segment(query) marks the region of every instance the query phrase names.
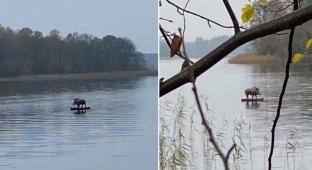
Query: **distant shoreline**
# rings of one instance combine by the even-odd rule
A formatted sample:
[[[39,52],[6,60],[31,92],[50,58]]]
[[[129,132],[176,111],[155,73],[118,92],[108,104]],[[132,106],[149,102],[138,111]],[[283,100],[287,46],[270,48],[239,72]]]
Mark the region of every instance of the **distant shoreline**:
[[[241,53],[229,59],[228,62],[230,64],[257,64],[274,62],[274,63],[278,62],[277,57],[276,57],[269,55],[260,55],[253,53]]]
[[[24,75],[13,77],[4,78],[0,78],[0,82],[12,82],[37,81],[45,81],[50,80],[48,81],[57,80],[76,80],[81,79],[85,80],[90,79],[105,79],[124,78],[146,76],[157,76],[158,72],[157,70],[145,70],[143,71],[119,71],[105,72],[85,73],[81,73],[61,74],[46,74],[28,75]]]

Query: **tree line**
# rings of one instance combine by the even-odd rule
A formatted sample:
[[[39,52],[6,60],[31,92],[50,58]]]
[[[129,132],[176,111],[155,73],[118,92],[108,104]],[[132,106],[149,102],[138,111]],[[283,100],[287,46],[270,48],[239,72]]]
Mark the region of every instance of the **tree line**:
[[[187,50],[188,56],[193,58],[193,57],[197,58],[196,57],[200,58],[204,56],[209,52],[210,52],[218,46],[230,38],[231,37],[226,35],[222,35],[220,36],[214,37],[210,39],[205,39],[202,37],[198,37],[194,40],[196,41],[185,42],[185,47]],[[160,58],[169,58],[170,50],[168,46],[164,40],[160,40],[159,43],[159,52]],[[231,53],[233,54],[242,53],[243,53],[246,51],[247,45],[243,45],[240,47]]]
[[[121,38],[110,35],[99,38],[90,34],[69,33],[66,37],[61,37],[59,30],[53,29],[48,35],[44,36],[42,32],[38,31],[34,31],[29,28],[25,28],[15,31],[8,27],[4,27],[0,25],[0,77],[5,77],[21,75],[36,74],[52,74],[98,72],[117,71],[140,70],[145,69],[145,61],[142,53],[138,52],[134,43],[129,38]]]

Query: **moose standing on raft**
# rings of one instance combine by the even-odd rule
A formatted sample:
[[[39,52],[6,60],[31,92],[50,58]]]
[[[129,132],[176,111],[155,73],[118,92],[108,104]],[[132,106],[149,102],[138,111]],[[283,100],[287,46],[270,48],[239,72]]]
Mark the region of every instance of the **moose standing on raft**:
[[[248,88],[245,90],[245,94],[248,100],[248,96],[251,95],[252,96],[252,100],[254,95],[257,100],[257,95],[261,95],[260,90],[259,92],[260,89],[256,87],[251,87],[253,88]]]
[[[86,107],[86,101],[84,99],[76,98],[75,97],[73,104],[73,105],[77,105],[77,109],[78,107],[79,109],[81,104],[83,108],[83,106]]]

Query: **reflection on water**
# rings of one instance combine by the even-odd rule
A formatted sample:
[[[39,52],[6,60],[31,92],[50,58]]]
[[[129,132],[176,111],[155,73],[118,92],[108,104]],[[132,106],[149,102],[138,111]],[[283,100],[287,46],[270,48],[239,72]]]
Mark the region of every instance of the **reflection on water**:
[[[214,124],[214,130],[215,134],[222,134],[221,142],[226,150],[232,145],[235,128],[237,120],[243,119],[248,124],[244,130],[245,135],[244,140],[245,144],[241,160],[239,169],[267,169],[267,160],[269,152],[271,133],[271,129],[276,113],[279,95],[281,90],[284,77],[284,72],[272,72],[256,69],[251,65],[229,65],[224,61],[219,63],[198,78],[197,82],[199,91],[201,95],[206,97],[209,109],[207,119]],[[305,73],[292,73],[290,77],[283,103],[280,119],[277,126],[275,143],[276,147],[273,157],[273,163],[274,169],[309,169],[312,165],[312,137],[311,133],[312,127],[312,85],[311,72],[307,70]],[[178,94],[183,94],[187,99],[188,106],[194,106],[194,96],[191,90],[191,86],[188,84],[161,98],[161,102],[170,101],[175,104]],[[179,69],[182,61],[178,60],[162,60],[160,63],[160,77],[168,78],[179,72]],[[256,104],[241,102],[241,98],[245,98],[244,90],[254,86],[259,87],[264,101]],[[204,169],[203,163],[203,140],[194,141],[198,147],[193,148],[197,154],[195,159],[202,161],[195,162],[195,169]],[[192,140],[196,139],[203,139],[201,122],[198,114],[194,114],[194,124],[199,125],[194,129],[198,129]],[[223,168],[221,163],[215,169]],[[170,121],[170,113],[165,113]],[[236,163],[230,165],[237,168]]]
[[[138,79],[124,80],[91,80],[85,81],[81,80],[65,81],[9,82],[0,84],[0,163],[1,169],[58,169],[123,169],[128,168],[128,164],[133,164],[133,169],[157,169],[157,133],[157,77],[143,77]],[[86,113],[76,114],[69,110],[75,97],[85,98],[90,109]],[[136,150],[141,147],[145,152]],[[149,159],[146,161],[142,161],[144,157]]]

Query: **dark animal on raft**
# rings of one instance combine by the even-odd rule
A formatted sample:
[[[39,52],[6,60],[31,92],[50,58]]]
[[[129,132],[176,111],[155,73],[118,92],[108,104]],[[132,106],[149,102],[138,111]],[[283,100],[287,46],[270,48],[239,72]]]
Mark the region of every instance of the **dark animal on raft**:
[[[76,98],[75,97],[73,104],[73,105],[77,105],[78,108],[80,108],[80,104],[83,108],[83,106],[86,107],[86,101],[84,99]]]
[[[251,95],[252,96],[252,100],[254,95],[257,100],[257,95],[261,95],[260,90],[259,92],[260,89],[256,87],[251,87],[253,88],[248,88],[245,90],[245,94],[248,100],[248,96]]]

